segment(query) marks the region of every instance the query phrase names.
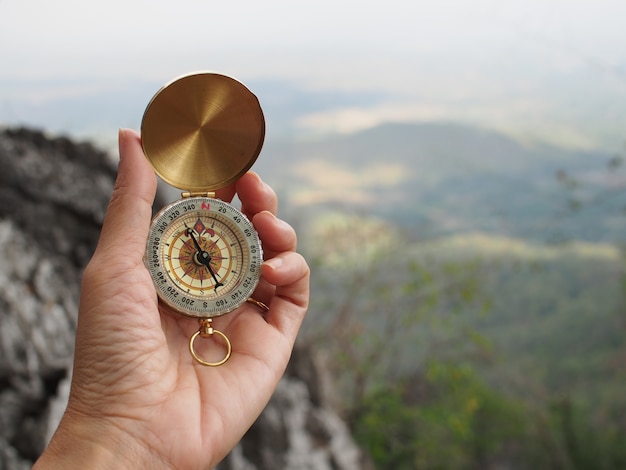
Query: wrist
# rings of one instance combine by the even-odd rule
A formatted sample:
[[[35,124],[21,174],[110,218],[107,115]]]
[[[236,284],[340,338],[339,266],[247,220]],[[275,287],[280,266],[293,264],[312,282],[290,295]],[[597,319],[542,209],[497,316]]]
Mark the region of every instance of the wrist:
[[[159,469],[172,468],[161,460],[159,456],[130,434],[107,420],[73,415],[67,411],[47,447],[34,465],[33,470],[41,470],[67,468],[89,468],[94,470],[150,468]]]

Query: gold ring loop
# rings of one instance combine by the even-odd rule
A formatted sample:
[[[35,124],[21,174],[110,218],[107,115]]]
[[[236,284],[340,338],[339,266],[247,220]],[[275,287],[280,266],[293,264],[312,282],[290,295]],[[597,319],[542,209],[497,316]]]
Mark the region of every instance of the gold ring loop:
[[[215,367],[224,364],[229,358],[231,354],[232,350],[231,344],[229,340],[225,334],[218,330],[211,328],[211,332],[210,335],[204,335],[202,329],[193,334],[189,342],[189,349],[192,356],[197,362],[205,366]],[[225,342],[227,347],[227,351],[225,357],[221,361],[215,362],[209,362],[204,360],[195,352],[194,347],[194,342],[196,338],[200,335],[203,337],[208,337],[213,334],[217,334],[223,338]]]
[[[264,303],[254,299],[251,297],[247,299],[247,302],[251,303],[255,305],[261,309],[265,313],[269,311],[269,307],[265,304]]]

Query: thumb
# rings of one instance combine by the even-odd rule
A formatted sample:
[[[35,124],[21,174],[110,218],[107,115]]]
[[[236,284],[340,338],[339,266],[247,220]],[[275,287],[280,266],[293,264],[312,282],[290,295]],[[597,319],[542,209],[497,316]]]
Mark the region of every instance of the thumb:
[[[103,224],[96,252],[97,256],[104,256],[111,262],[123,264],[127,262],[129,267],[141,262],[144,252],[152,214],[152,206],[156,192],[156,177],[148,161],[144,155],[139,135],[134,131],[127,129],[119,129],[119,144],[120,160],[117,177],[112,195]]]

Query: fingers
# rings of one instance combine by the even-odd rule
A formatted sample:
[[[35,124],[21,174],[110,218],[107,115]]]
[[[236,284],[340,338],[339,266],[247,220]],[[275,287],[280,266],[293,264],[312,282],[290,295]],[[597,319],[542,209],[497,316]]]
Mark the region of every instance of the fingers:
[[[295,251],[297,246],[297,237],[294,229],[287,223],[278,218],[272,213],[268,211],[262,211],[253,217],[252,222],[256,229],[263,244],[265,259],[269,259],[279,253],[287,251]]]
[[[143,152],[139,135],[135,132],[130,130],[119,130],[119,144],[120,160],[117,179],[104,221],[96,253],[98,255],[103,255],[115,262],[127,262],[132,265],[140,262],[143,256],[152,213],[152,205],[156,191],[156,177]],[[110,259],[112,255],[118,255],[114,258]]]
[[[270,303],[268,312],[266,316],[266,321],[281,331],[293,344],[308,307],[309,297],[309,287],[310,269],[302,256],[295,252],[285,252],[265,262],[262,268],[262,274],[267,281],[276,286],[275,294]]]
[[[275,215],[277,214],[278,206],[277,196],[271,187],[265,184],[257,174],[253,172],[248,172],[239,179],[236,184],[236,190],[242,205],[242,212],[252,219],[254,215],[262,211],[268,211]]]
[[[264,283],[274,286],[266,319],[271,324],[284,334],[293,343],[308,307],[310,270],[304,258],[296,252],[297,238],[295,231],[290,225],[279,219],[271,212],[266,210],[254,215],[253,222],[263,243],[265,255],[267,260],[262,267],[262,272]]]

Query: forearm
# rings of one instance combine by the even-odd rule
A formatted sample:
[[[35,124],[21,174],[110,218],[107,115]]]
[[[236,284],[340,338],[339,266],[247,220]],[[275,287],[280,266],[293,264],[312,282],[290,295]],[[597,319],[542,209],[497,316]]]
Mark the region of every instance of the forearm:
[[[152,452],[135,439],[129,434],[110,424],[90,419],[72,416],[66,413],[48,446],[33,467],[34,470],[88,468],[92,470],[109,469],[113,470],[132,469],[169,469],[173,467],[163,462],[157,452]]]

